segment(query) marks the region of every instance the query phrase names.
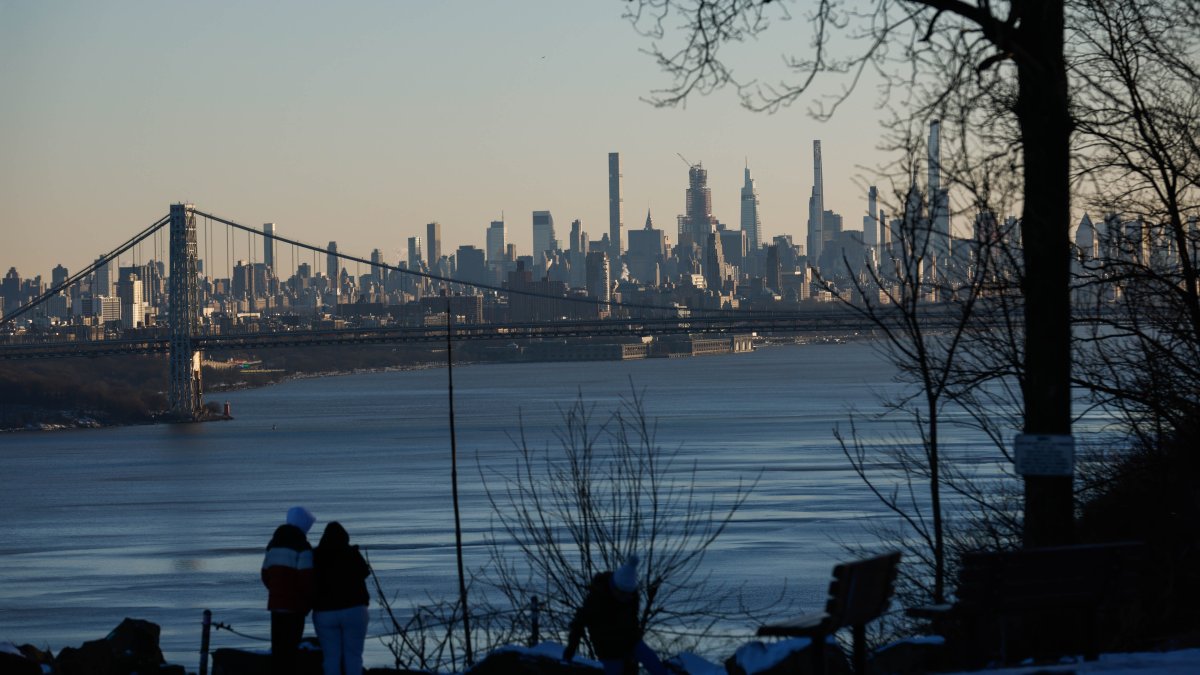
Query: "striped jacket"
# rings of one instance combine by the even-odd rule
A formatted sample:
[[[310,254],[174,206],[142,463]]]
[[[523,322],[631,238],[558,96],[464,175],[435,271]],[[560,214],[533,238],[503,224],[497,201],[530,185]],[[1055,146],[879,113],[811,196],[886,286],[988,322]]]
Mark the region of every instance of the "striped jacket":
[[[313,551],[303,532],[294,526],[285,524],[279,526],[267,547],[261,571],[262,581],[269,591],[268,609],[274,611],[308,612],[311,608],[314,586]]]

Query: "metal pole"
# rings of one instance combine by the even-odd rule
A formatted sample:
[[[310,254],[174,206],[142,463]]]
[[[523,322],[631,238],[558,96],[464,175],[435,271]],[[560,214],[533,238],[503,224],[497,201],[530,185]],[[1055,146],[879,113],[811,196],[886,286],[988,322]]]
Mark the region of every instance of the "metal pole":
[[[540,612],[539,600],[537,596],[531,597],[531,636],[529,646],[534,647],[540,643],[540,621],[539,610]]]
[[[208,659],[212,618],[212,611],[206,608],[203,613],[202,625],[201,654],[198,675],[207,675],[208,671]]]
[[[447,296],[447,314],[446,335],[447,345],[449,424],[451,447],[451,464],[452,494],[454,510],[456,551],[460,601],[462,606],[466,665],[469,667],[474,663],[471,644],[470,619],[464,570],[461,521],[458,493],[457,463],[452,363],[452,339],[453,315],[449,296]]]

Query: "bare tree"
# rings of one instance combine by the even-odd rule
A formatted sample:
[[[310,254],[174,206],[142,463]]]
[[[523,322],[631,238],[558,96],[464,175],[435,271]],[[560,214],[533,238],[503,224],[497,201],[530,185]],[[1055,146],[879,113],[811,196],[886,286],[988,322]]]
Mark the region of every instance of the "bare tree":
[[[1077,297],[1091,305],[1093,321],[1083,337],[1076,368],[1080,383],[1095,392],[1099,400],[1123,415],[1127,428],[1145,441],[1152,441],[1188,424],[1200,407],[1200,397],[1194,384],[1200,376],[1200,274],[1197,258],[1200,235],[1200,73],[1194,15],[1180,14],[1178,5],[1094,0],[1085,5],[1093,28],[1074,48],[1079,55],[1071,73],[1079,82],[1080,176],[1092,189],[1089,202],[1104,216],[1077,237]]]
[[[702,567],[706,551],[725,530],[757,481],[742,484],[729,495],[705,496],[697,485],[696,466],[678,466],[675,452],[665,451],[657,441],[655,423],[648,417],[641,394],[634,392],[622,400],[620,407],[598,424],[581,397],[563,411],[563,426],[557,435],[557,447],[536,447],[522,433],[517,443],[520,454],[511,474],[484,475],[485,486],[496,520],[488,542],[493,556],[487,578],[512,606],[522,606],[533,596],[539,597],[545,610],[544,632],[565,638],[570,618],[582,602],[594,573],[616,568],[630,554],[637,553],[643,562],[638,571],[645,598],[639,618],[640,627],[661,645],[694,644],[720,621],[736,616],[745,619],[737,588],[714,584]]]
[[[728,45],[750,39],[768,28],[774,19],[789,18],[783,4],[762,0],[638,0],[629,13],[635,26],[660,41],[678,20],[683,38],[679,47],[665,47],[656,42],[649,50],[674,82],[654,95],[655,104],[676,106],[693,94],[735,85],[750,108],[773,110],[802,98],[822,74],[843,74],[843,89],[815,110],[818,117],[832,114],[868,71],[882,80],[885,96],[903,86],[906,91],[927,91],[924,102],[937,101],[943,94],[985,84],[983,91],[1004,105],[1003,119],[1012,121],[1021,153],[1022,215],[1020,220],[1024,292],[1024,430],[1028,433],[1070,434],[1071,429],[1069,256],[1071,119],[1064,45],[1067,39],[1067,1],[1015,0],[1005,3],[953,0],[874,0],[855,3],[819,0],[807,17],[814,27],[808,56],[787,61],[797,76],[793,81],[770,84],[736,80],[723,52]],[[1025,538],[1028,545],[1057,543],[1071,539],[1073,508],[1071,477],[1030,476],[1026,477]],[[835,36],[857,45],[846,58],[833,45]]]

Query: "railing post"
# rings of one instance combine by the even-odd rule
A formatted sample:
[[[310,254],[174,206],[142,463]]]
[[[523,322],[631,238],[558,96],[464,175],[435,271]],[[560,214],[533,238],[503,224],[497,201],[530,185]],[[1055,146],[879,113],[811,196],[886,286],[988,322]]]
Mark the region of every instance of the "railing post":
[[[531,597],[531,634],[529,646],[534,647],[540,644],[540,611],[539,600],[537,596]]]
[[[201,651],[199,670],[199,675],[207,675],[208,671],[208,658],[212,618],[212,611],[206,608],[203,613],[202,626]]]

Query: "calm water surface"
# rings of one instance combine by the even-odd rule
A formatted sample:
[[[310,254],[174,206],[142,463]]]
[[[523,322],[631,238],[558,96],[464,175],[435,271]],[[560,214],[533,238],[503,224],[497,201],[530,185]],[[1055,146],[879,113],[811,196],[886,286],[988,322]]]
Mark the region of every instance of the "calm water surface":
[[[101,637],[127,615],[160,623],[167,660],[195,667],[201,610],[211,608],[215,618],[253,635],[270,634],[259,570],[263,548],[290,504],[305,504],[319,519],[310,537],[315,543],[325,522],[338,519],[367,550],[384,586],[402,599],[449,598],[456,593],[445,369],[307,379],[224,395],[237,418],[231,422],[0,435],[0,639],[58,649]],[[752,354],[635,362],[477,365],[454,370],[467,567],[487,564],[483,539],[490,517],[479,472],[511,470],[519,413],[531,444],[553,443],[561,408],[579,395],[607,412],[634,386],[644,390],[649,413],[658,419],[660,444],[679,449],[682,465],[697,461],[699,486],[720,501],[732,497],[739,480],[763,473],[758,487],[704,564],[717,581],[745,582],[750,595],[766,595],[784,583],[809,608],[821,603],[831,566],[842,555],[835,540],[859,536],[863,520],[886,517],[848,468],[830,432],[853,405],[866,412],[899,390],[888,367],[866,343],[770,348]],[[261,647],[256,643],[218,631],[213,647]],[[386,652],[378,643],[368,645],[368,664],[389,664]],[[990,465],[995,454],[967,441],[962,447],[978,449],[980,466]]]

